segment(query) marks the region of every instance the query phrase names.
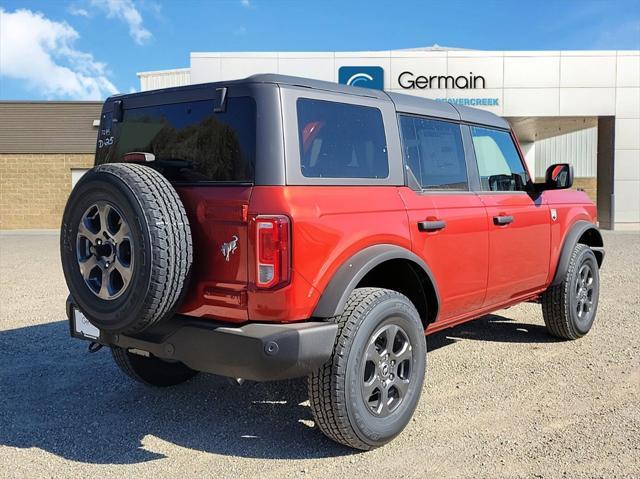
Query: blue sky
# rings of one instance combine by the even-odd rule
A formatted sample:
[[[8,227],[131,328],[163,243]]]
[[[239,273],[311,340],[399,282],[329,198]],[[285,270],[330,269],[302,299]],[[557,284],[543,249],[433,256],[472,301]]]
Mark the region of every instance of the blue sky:
[[[581,0],[538,1],[414,1],[404,0],[392,1],[212,0],[161,1],[157,0],[74,0],[24,1],[0,0],[0,99],[100,99],[115,91],[127,92],[139,88],[136,72],[189,66],[189,52],[194,51],[344,51],[401,49],[437,44],[448,46],[490,50],[603,49],[640,49],[640,0],[598,1]]]

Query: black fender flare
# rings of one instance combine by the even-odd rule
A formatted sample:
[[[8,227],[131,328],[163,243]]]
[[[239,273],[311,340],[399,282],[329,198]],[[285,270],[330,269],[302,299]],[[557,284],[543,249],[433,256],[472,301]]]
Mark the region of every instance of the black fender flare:
[[[566,235],[563,243],[554,277],[551,286],[560,284],[563,280],[569,267],[570,258],[576,244],[585,233],[590,232],[595,240],[595,244],[588,244],[596,253],[596,257],[598,262],[598,266],[601,266],[604,258],[604,252],[602,236],[598,228],[593,224],[584,220],[579,220],[574,224]]]
[[[427,264],[418,256],[412,252],[400,246],[389,244],[378,244],[363,249],[344,262],[337,270],[324,290],[311,316],[321,318],[328,318],[341,314],[350,295],[365,275],[377,266],[389,260],[402,259],[412,262],[425,272],[433,287],[438,307],[440,302],[437,286],[433,275]]]

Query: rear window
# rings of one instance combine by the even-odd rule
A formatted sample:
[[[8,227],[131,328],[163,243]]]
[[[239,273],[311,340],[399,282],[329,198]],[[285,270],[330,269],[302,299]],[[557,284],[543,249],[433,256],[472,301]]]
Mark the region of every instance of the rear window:
[[[256,150],[256,107],[254,99],[249,97],[228,98],[225,112],[214,112],[214,100],[207,100],[125,109],[122,122],[113,126],[112,142],[98,140],[97,163],[118,162],[128,152],[147,152],[155,155],[153,166],[172,182],[253,182]]]
[[[350,104],[303,98],[298,98],[297,103],[297,110],[301,171],[303,176],[311,178],[387,178],[389,173],[387,149],[382,113],[378,108]]]

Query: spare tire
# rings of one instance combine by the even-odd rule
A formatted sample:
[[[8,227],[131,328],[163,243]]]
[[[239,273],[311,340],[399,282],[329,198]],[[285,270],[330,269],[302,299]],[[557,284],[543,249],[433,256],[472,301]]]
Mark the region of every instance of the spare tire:
[[[77,306],[96,327],[112,333],[135,334],[173,315],[186,290],[193,258],[192,236],[184,207],[172,185],[161,175],[150,167],[134,164],[115,163],[97,166],[83,176],[73,190],[65,208],[61,229],[61,259],[66,283]]]

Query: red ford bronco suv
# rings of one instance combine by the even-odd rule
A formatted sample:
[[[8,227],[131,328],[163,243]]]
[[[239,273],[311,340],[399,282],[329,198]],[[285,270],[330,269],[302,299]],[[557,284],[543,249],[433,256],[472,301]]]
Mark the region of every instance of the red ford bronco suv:
[[[604,252],[593,205],[584,192],[568,191],[574,176],[570,164],[551,165],[543,182],[533,182],[508,122],[488,112],[410,96],[280,75],[257,75],[244,80],[196,85],[110,97],[103,106],[94,166],[76,185],[65,208],[61,233],[61,258],[70,296],[66,306],[72,336],[92,342],[90,350],[108,345],[118,366],[128,375],[149,385],[170,386],[186,381],[199,371],[259,381],[308,376],[309,401],[318,428],[332,440],[364,451],[387,443],[400,433],[411,418],[421,394],[426,364],[426,335],[524,301],[539,301],[550,334],[573,340],[589,332],[598,306],[599,272]]]

